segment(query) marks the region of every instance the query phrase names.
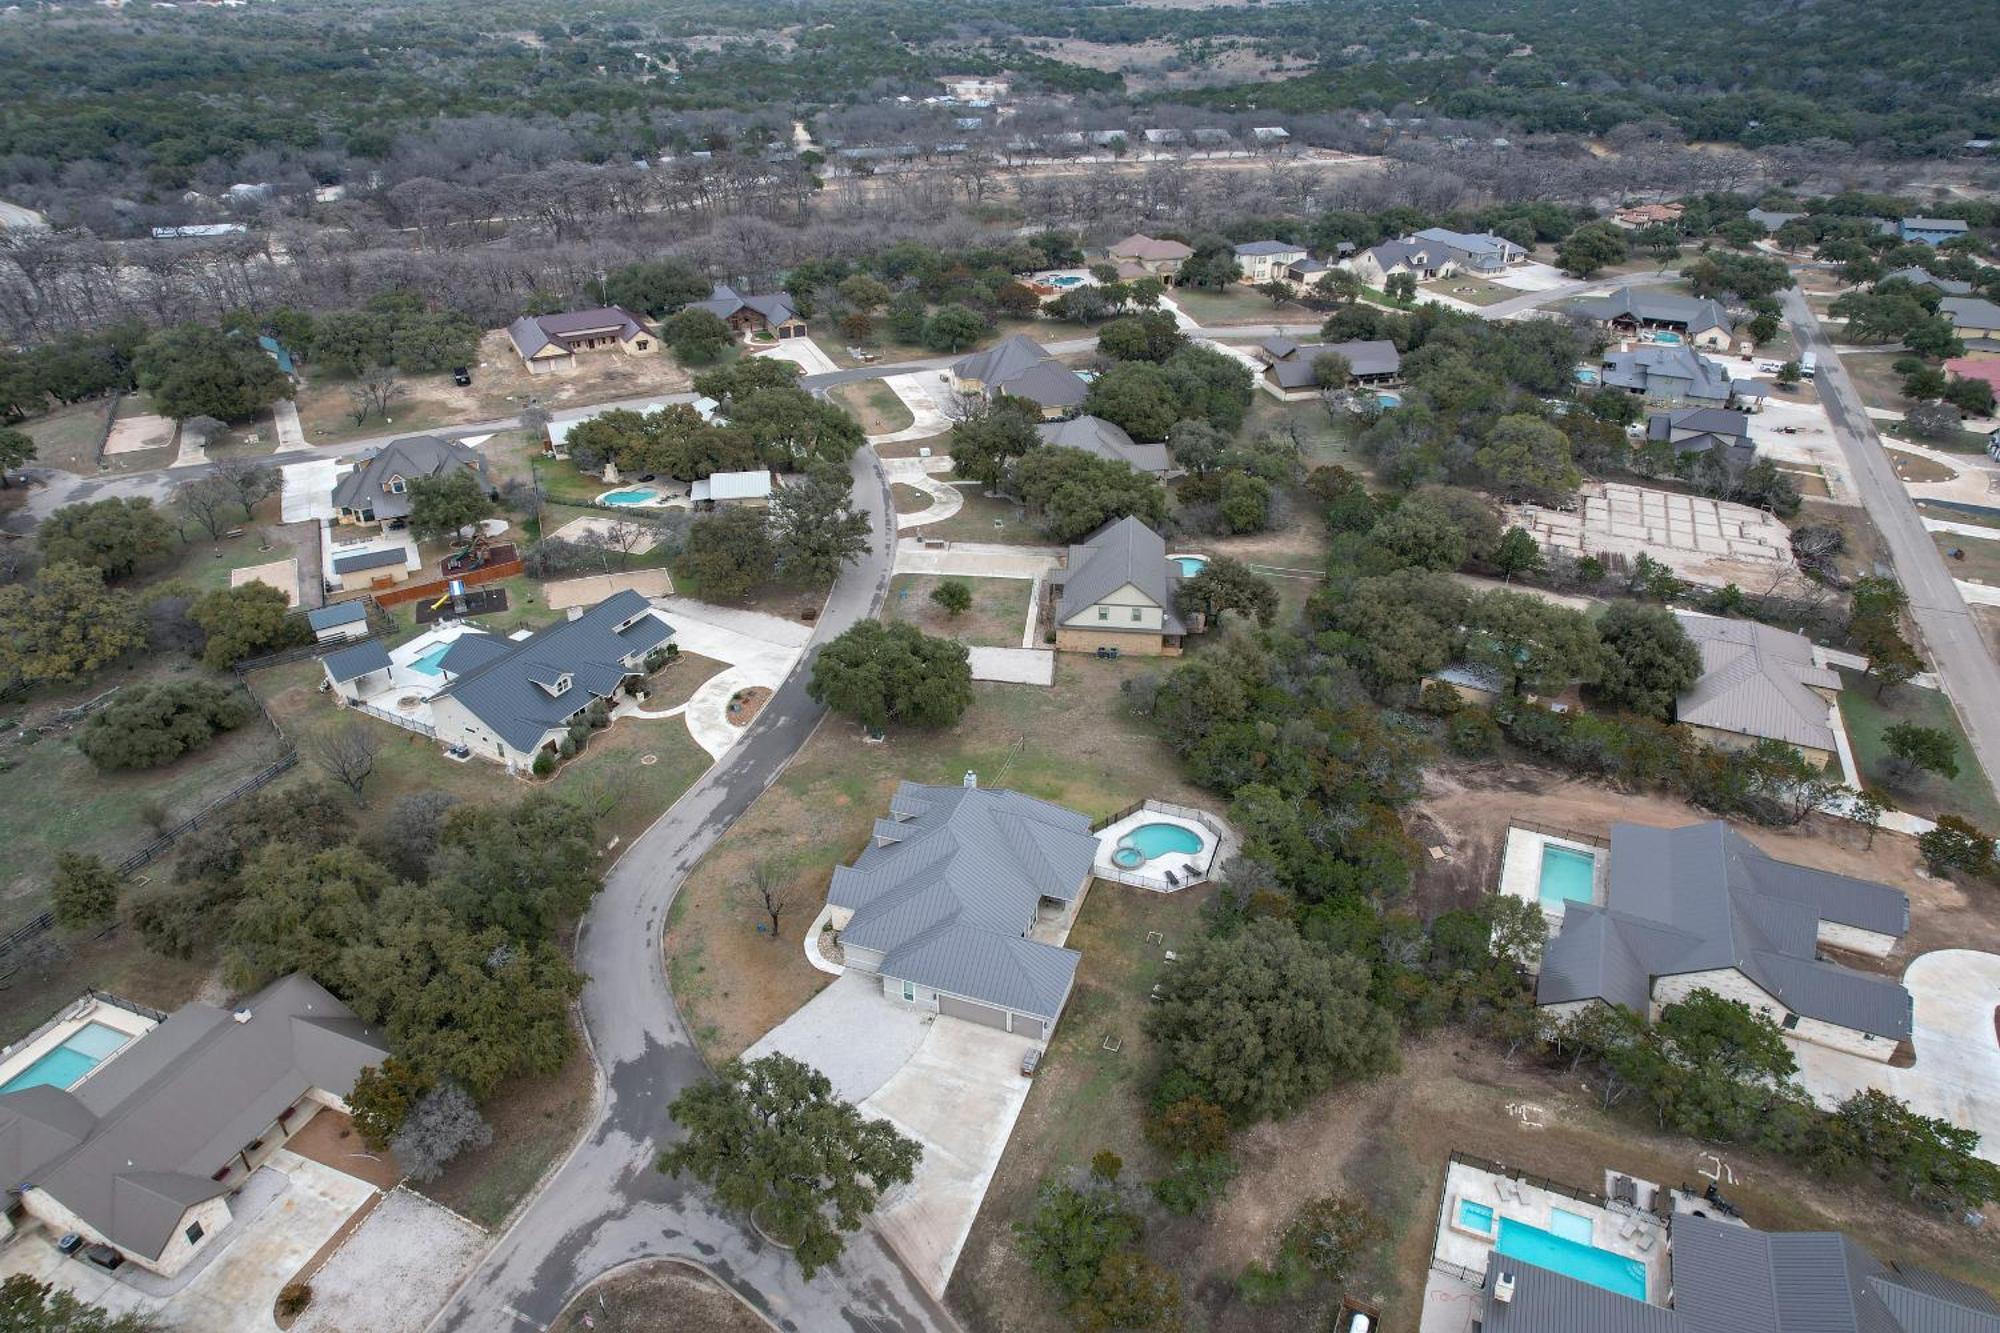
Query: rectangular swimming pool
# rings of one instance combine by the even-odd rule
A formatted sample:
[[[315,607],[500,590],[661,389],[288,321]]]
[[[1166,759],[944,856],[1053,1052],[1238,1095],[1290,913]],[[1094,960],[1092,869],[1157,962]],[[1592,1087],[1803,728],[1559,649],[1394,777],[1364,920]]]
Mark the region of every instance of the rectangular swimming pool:
[[[440,643],[410,663],[410,668],[422,674],[433,675],[441,674],[441,660],[449,652],[452,645],[448,643]]]
[[[1562,1237],[1536,1227],[1502,1217],[1496,1249],[1501,1254],[1641,1302],[1646,1299],[1646,1274],[1643,1262]]]
[[[1458,1213],[1460,1225],[1470,1230],[1486,1235],[1492,1235],[1494,1224],[1494,1211],[1491,1206],[1470,1200],[1460,1199],[1458,1207]]]
[[[1594,1224],[1592,1219],[1587,1215],[1552,1206],[1549,1230],[1558,1237],[1583,1244],[1591,1244],[1594,1238]]]
[[[59,1045],[45,1053],[26,1069],[0,1087],[0,1095],[32,1087],[49,1086],[66,1090],[78,1083],[100,1063],[132,1039],[128,1034],[104,1024],[92,1022],[80,1028]]]
[[[1539,883],[1539,898],[1544,907],[1558,907],[1567,902],[1576,901],[1588,903],[1593,900],[1595,858],[1592,853],[1551,843],[1543,843]]]

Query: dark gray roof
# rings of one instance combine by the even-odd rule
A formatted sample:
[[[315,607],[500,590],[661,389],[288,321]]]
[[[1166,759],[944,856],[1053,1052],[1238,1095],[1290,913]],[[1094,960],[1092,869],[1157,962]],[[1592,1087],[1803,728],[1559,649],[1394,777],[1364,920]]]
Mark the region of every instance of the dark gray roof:
[[[1270,375],[1282,389],[1308,388],[1316,384],[1313,361],[1323,353],[1336,354],[1346,359],[1353,376],[1395,375],[1400,367],[1400,356],[1393,342],[1385,340],[1351,340],[1339,343],[1296,344],[1284,339],[1271,339],[1263,344],[1264,350],[1275,358],[1270,365]]]
[[[1545,1004],[1595,998],[1643,1011],[1655,977],[1735,968],[1793,1013],[1899,1040],[1910,1035],[1910,995],[1897,983],[1817,960],[1817,935],[1820,919],[1896,936],[1908,929],[1908,897],[1886,886],[1776,861],[1719,820],[1671,830],[1621,823],[1613,827],[1606,906],[1568,905],[1561,931],[1548,945],[1538,985],[1538,1001]]]
[[[1026,938],[1041,897],[1072,901],[1087,881],[1097,848],[1087,816],[1013,791],[900,783],[890,805],[891,818],[876,822],[875,838],[850,867],[835,867],[827,901],[853,913],[842,933],[843,944],[882,953],[882,974],[1052,1020],[1068,996],[1079,954]]]
[[[985,350],[967,355],[953,365],[952,370],[955,376],[989,385],[1002,384],[1033,366],[1051,359],[1051,354],[1041,344],[1023,334],[1014,334]]]
[[[45,1088],[0,1096],[0,1145],[15,1144],[9,1188],[32,1185],[46,1191],[121,1249],[152,1258],[163,1252],[187,1208],[235,1187],[210,1178],[310,1089],[317,1088],[345,1098],[360,1070],[385,1058],[387,1047],[341,1003],[305,975],[294,973],[242,1002],[250,1017],[238,1023],[227,1009],[188,1004],[100,1067],[71,1093]]]
[[[1918,266],[1912,265],[1885,274],[1874,284],[1879,288],[1884,282],[1901,281],[1916,286],[1928,286],[1947,296],[1968,296],[1972,290],[1972,283],[1937,276]]]
[[[1687,398],[1725,404],[1731,396],[1733,382],[1727,369],[1683,344],[1673,345],[1645,344],[1627,351],[1609,351],[1603,359],[1602,380],[1608,386],[1662,394],[1676,392]]]
[[[1680,722],[1758,738],[1776,739],[1826,752],[1838,748],[1831,721],[1832,705],[1814,689],[1840,690],[1843,684],[1837,672],[1814,661],[1812,644],[1802,636],[1751,621],[1682,612],[1676,618],[1701,655],[1704,670],[1692,687],[1677,700],[1676,718]]]
[[[625,341],[645,331],[644,324],[628,311],[615,305],[539,316],[525,316],[513,321],[508,330],[510,338],[524,357],[531,357],[550,346],[561,345],[572,339],[611,334]]]
[[[323,665],[330,679],[338,685],[374,671],[386,669],[392,664],[389,654],[379,641],[370,640],[325,656]]]
[[[338,575],[392,566],[405,567],[408,561],[407,551],[402,546],[361,552],[344,556],[336,556],[332,562],[332,569]]]
[[[1043,423],[1036,428],[1044,444],[1077,449],[1110,461],[1123,462],[1137,470],[1161,476],[1172,469],[1171,457],[1165,444],[1142,444],[1133,441],[1129,434],[1112,422],[1090,415],[1084,415],[1062,421]]]
[[[1520,246],[1492,233],[1465,233],[1442,227],[1433,227],[1414,232],[1413,239],[1435,245],[1440,245],[1467,255],[1504,255],[1521,252]]]
[[[1955,327],[1990,329],[2000,328],[2000,305],[1986,299],[1967,297],[1946,297],[1940,301],[1939,308]]]
[[[1026,399],[1042,406],[1059,408],[1080,406],[1088,396],[1089,386],[1075,371],[1055,360],[1048,360],[1031,367],[998,386],[1005,394]]]
[[[322,607],[309,611],[307,617],[309,626],[315,631],[366,621],[366,608],[362,601],[352,601]]]
[[[1906,230],[1932,231],[1954,233],[1962,233],[1968,231],[1968,223],[1961,219],[1951,219],[1920,217],[1906,217],[1901,220],[1901,227]]]
[[[651,610],[649,601],[637,592],[624,589],[577,616],[543,628],[525,640],[501,642],[497,653],[488,647],[463,650],[483,658],[451,681],[438,697],[452,697],[517,751],[531,752],[551,729],[562,727],[596,697],[609,697],[647,651],[668,639],[675,631]],[[451,659],[472,636],[462,636],[440,663],[451,674]],[[572,681],[569,689],[553,694],[550,688],[566,673]]]
[[[1747,217],[1763,226],[1770,231],[1776,231],[1790,221],[1807,216],[1802,212],[1785,212],[1758,208],[1747,211]]]
[[[1605,296],[1578,302],[1578,308],[1598,320],[1607,321],[1621,316],[1647,322],[1676,324],[1695,331],[1718,327],[1728,331],[1732,325],[1723,307],[1713,299],[1686,297],[1644,288],[1623,287]]]
[[[418,477],[438,477],[458,467],[473,471],[483,483],[487,476],[485,460],[475,449],[434,436],[423,435],[394,440],[363,461],[336,483],[332,497],[335,507],[357,511],[372,510],[378,519],[408,516],[412,502],[408,491],[396,492],[385,489],[393,477],[401,477],[405,482]]]
[[[1302,245],[1273,240],[1264,240],[1239,244],[1234,247],[1234,252],[1240,256],[1274,255],[1304,252],[1308,248]]]
[[[1647,439],[1659,441],[1677,441],[1694,436],[1714,437],[1731,440],[1747,440],[1749,436],[1748,416],[1744,413],[1709,407],[1698,407],[1655,413],[1648,418]]]
[[[1672,1310],[1654,1306],[1523,1261],[1502,1256],[1496,1249],[1489,1254],[1485,1285],[1486,1297],[1480,1324],[1483,1333],[1688,1333],[1688,1328]],[[1514,1284],[1512,1299],[1502,1302],[1493,1297],[1501,1275],[1512,1275]]]
[[[1443,247],[1406,239],[1385,241],[1365,251],[1385,273],[1400,265],[1415,268],[1434,268],[1449,260],[1455,261],[1455,256],[1442,252]]]
[[[741,293],[724,284],[716,284],[708,300],[692,303],[689,308],[709,311],[721,318],[726,319],[746,309],[759,314],[771,325],[779,325],[798,319],[797,312],[787,293],[779,292],[760,294]]]
[[[1061,624],[1129,584],[1163,608],[1165,634],[1185,633],[1174,602],[1180,581],[1179,567],[1167,560],[1164,540],[1143,522],[1129,516],[1110,522],[1080,544],[1070,546],[1055,620]],[[1132,627],[1108,623],[1104,629],[1128,629]]]

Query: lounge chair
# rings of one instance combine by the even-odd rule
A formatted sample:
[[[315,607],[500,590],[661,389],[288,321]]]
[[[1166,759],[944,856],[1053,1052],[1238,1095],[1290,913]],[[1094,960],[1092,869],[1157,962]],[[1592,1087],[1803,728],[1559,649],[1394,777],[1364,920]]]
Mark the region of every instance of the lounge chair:
[[[1657,1240],[1657,1233],[1650,1229],[1640,1231],[1633,1239],[1634,1246],[1642,1253],[1650,1252]]]

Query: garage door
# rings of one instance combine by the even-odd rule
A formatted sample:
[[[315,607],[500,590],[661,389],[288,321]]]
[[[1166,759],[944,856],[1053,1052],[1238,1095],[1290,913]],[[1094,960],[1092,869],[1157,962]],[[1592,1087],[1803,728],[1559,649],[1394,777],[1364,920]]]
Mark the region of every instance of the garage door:
[[[1013,1031],[1017,1034],[1023,1035],[1039,1041],[1045,1037],[1045,1026],[1042,1020],[1024,1015],[1016,1014],[1013,1021]]]
[[[1007,1025],[1007,1011],[997,1008],[945,995],[939,995],[939,1006],[942,1013],[992,1027],[1005,1029]]]

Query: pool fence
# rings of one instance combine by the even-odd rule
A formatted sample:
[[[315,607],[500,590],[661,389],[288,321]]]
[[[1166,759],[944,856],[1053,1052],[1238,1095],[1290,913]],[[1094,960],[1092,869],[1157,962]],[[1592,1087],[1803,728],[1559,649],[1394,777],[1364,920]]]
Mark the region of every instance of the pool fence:
[[[1168,815],[1200,824],[1213,837],[1213,844],[1199,867],[1178,875],[1170,882],[1164,874],[1155,874],[1136,869],[1127,870],[1114,867],[1109,873],[1097,870],[1095,877],[1159,892],[1172,892],[1207,882],[1212,877],[1225,843],[1233,836],[1221,821],[1206,811],[1150,798],[1146,798],[1094,823],[1090,831],[1097,833],[1141,811]]]
[[[1437,1237],[1443,1232],[1446,1209],[1449,1203],[1449,1172],[1451,1164],[1461,1164],[1493,1176],[1503,1177],[1599,1208],[1613,1209],[1613,1203],[1594,1191],[1556,1181],[1454,1149],[1448,1154],[1446,1171],[1439,1184],[1439,1198],[1432,1229],[1433,1240],[1432,1255],[1429,1266],[1432,1271],[1462,1282],[1478,1290],[1486,1286],[1486,1273],[1441,1259],[1436,1255]],[[1531,827],[1531,831],[1546,833],[1552,836],[1571,837],[1571,833],[1540,827],[1532,827],[1521,821],[1513,821],[1515,827]],[[1617,1210],[1624,1211],[1629,1207],[1621,1205]]]

